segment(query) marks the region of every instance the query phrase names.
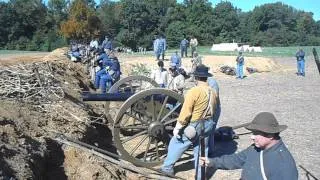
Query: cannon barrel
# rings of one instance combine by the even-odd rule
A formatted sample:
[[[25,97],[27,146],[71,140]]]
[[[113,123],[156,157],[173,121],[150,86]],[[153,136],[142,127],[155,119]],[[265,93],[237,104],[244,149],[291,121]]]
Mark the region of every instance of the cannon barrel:
[[[126,92],[122,93],[123,92],[113,93],[105,93],[103,94],[86,92],[82,92],[82,100],[85,101],[125,101],[135,93]]]
[[[128,92],[107,93],[104,94],[98,93],[82,92],[82,100],[85,101],[125,101],[129,98],[134,95],[134,93]],[[165,96],[161,94],[157,94],[153,96],[153,99],[157,101],[161,101],[162,102],[165,98]],[[174,98],[170,97],[167,99],[167,103],[174,104],[178,101]],[[149,99],[152,97],[148,96],[150,97],[144,97],[144,99]]]

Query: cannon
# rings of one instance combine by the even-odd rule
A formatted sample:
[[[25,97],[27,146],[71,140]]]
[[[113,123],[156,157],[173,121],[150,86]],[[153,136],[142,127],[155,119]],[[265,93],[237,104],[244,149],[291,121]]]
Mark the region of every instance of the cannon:
[[[127,96],[130,92],[132,96],[133,94],[146,89],[155,88],[160,86],[153,80],[145,76],[138,75],[136,76],[129,76],[121,79],[111,86],[109,90],[108,91],[108,95],[106,94],[92,94],[87,92],[83,92],[82,97],[84,101],[105,101],[105,111],[106,119],[107,117],[109,123],[113,123],[114,121],[114,117],[117,112],[119,109],[123,101],[124,101],[129,98],[128,97],[122,98],[120,97]],[[102,96],[106,96],[110,99],[108,100],[104,97]],[[112,97],[118,98],[116,99],[112,99]],[[116,94],[116,93],[120,93],[121,94]]]
[[[162,163],[167,154],[167,147],[173,130],[184,100],[183,96],[173,91],[166,89],[157,87],[158,85],[152,80],[143,76],[131,76],[120,80],[112,86],[107,94],[99,94],[83,93],[82,97],[84,101],[105,101],[108,107],[111,101],[115,101],[119,102],[116,115],[113,119],[113,136],[115,144],[121,158],[130,162],[138,166],[151,167],[158,165]]]

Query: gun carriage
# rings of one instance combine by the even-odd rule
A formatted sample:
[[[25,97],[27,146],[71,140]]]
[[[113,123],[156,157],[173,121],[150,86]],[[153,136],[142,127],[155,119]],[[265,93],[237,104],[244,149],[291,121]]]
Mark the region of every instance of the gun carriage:
[[[120,80],[113,85],[106,94],[99,94],[83,93],[82,97],[84,101],[106,101],[106,113],[110,116],[108,110],[110,110],[110,103],[115,101],[119,103],[116,107],[117,111],[115,116],[113,118],[113,136],[116,147],[120,154],[121,158],[130,162],[138,166],[151,167],[161,164],[167,153],[167,146],[172,135],[172,131],[174,127],[184,100],[183,96],[173,91],[163,88],[159,88],[157,83],[151,79],[143,76],[130,76]]]

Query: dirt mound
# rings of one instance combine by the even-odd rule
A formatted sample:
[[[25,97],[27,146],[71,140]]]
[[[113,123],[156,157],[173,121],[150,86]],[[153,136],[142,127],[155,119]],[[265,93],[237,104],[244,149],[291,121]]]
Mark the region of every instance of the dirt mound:
[[[248,67],[257,69],[260,72],[270,72],[279,71],[282,66],[272,59],[268,58],[258,57],[245,57],[245,61],[244,70]],[[145,67],[151,70],[157,67],[157,61],[152,57],[147,57],[121,57],[120,59],[122,71],[126,75],[131,74],[134,66],[141,64],[145,65]],[[219,67],[226,66],[236,67],[236,60],[235,62],[236,56],[203,56],[202,61],[205,65],[209,66],[212,72],[222,74]],[[183,58],[182,63],[183,67],[188,71],[191,71],[191,58]],[[167,56],[165,62],[164,60],[165,67],[169,67],[169,57]]]
[[[244,69],[246,69],[246,67],[254,68],[258,70],[260,72],[271,72],[279,70],[281,66],[273,60],[268,58],[258,57],[245,57],[245,60]],[[203,63],[211,67],[211,69],[215,71],[213,72],[218,72],[219,68],[224,65],[227,65],[232,67],[236,67],[236,60],[235,62],[236,57],[232,56],[204,56],[203,59]]]
[[[87,75],[85,74],[83,65],[69,61],[64,54],[64,49],[58,49],[50,54],[34,65],[39,72],[52,71],[50,76],[43,76],[43,73],[35,74],[33,70],[28,71],[24,71],[24,76],[29,78],[22,82],[28,82],[35,89],[39,89],[39,92],[35,95],[27,93],[35,91],[21,91],[15,95],[1,95],[0,108],[0,178],[8,179],[12,178],[21,179],[92,179],[100,178],[103,179],[120,178],[117,174],[117,167],[107,164],[100,160],[94,159],[88,154],[75,153],[71,148],[64,148],[53,140],[60,133],[72,138],[96,145],[106,149],[110,149],[115,152],[115,148],[111,145],[112,137],[110,130],[107,126],[93,123],[93,121],[97,122],[101,122],[103,115],[95,111],[93,106],[83,103],[80,98],[82,90],[86,90],[90,89]],[[20,76],[17,67],[18,66],[25,70],[34,64],[20,64],[12,66],[6,64],[6,66],[0,66],[0,72],[1,83],[18,83],[10,80]],[[51,91],[45,91],[50,87],[44,85],[53,80],[55,81],[54,87],[61,87],[63,90],[64,98],[51,98],[45,97]],[[112,169],[113,173],[110,173],[108,169]],[[17,72],[10,71],[10,68]]]
[[[66,57],[67,52],[69,48],[67,47],[62,47],[64,48],[60,48],[56,49],[47,55],[43,57],[44,62],[45,61],[58,60],[62,58]]]

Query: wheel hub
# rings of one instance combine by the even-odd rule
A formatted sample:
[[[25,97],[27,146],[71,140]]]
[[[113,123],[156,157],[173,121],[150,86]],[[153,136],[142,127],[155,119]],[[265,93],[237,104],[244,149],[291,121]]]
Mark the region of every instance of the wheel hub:
[[[149,125],[148,130],[148,132],[149,136],[156,137],[154,138],[160,137],[164,134],[165,128],[165,126],[160,122],[153,122]]]

